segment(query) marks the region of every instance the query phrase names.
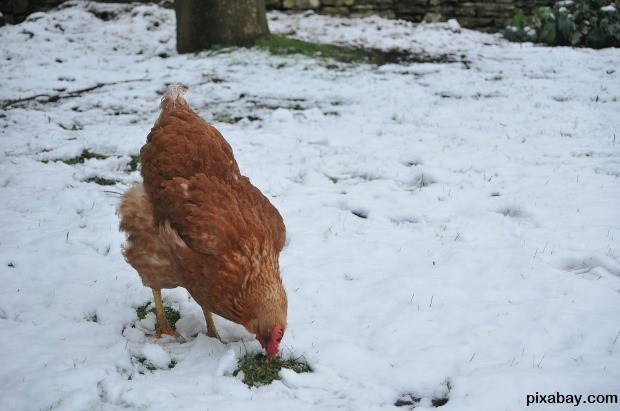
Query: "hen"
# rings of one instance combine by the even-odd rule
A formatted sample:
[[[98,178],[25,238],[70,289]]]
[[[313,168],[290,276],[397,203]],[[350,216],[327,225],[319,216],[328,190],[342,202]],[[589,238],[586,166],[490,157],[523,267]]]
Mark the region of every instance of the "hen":
[[[193,111],[183,97],[186,89],[177,84],[167,86],[161,102],[161,113],[140,152],[143,183],[133,187],[124,194],[118,209],[120,228],[128,238],[122,250],[126,260],[139,274],[144,285],[152,288],[156,307],[156,337],[166,334],[180,337],[166,321],[161,296],[161,289],[183,286],[203,309],[209,337],[218,337],[211,312],[242,325],[257,338],[270,360],[277,352],[287,324],[287,298],[279,272],[279,255],[285,242],[285,228],[281,215],[268,199],[241,174],[231,147],[217,129],[208,124]]]

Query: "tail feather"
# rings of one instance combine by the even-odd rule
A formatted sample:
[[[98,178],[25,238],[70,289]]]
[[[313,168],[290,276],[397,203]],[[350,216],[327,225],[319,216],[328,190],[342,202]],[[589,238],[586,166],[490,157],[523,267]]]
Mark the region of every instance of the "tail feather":
[[[160,108],[164,111],[170,110],[172,108],[176,108],[177,103],[183,107],[187,106],[187,103],[183,97],[187,90],[186,88],[181,85],[177,83],[172,83],[166,87],[160,104]]]

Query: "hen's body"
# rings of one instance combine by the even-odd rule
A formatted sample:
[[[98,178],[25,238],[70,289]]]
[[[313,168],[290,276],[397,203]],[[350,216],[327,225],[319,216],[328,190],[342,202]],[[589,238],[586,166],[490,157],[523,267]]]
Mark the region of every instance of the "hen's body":
[[[269,200],[240,173],[231,148],[219,132],[194,113],[182,97],[185,90],[176,84],[167,88],[161,103],[161,113],[141,150],[143,184],[130,189],[124,196],[119,207],[120,228],[128,234],[124,251],[125,258],[139,273],[144,285],[153,288],[156,300],[158,291],[163,288],[185,287],[206,313],[209,335],[216,335],[209,311],[244,326],[256,336],[264,347],[281,337],[286,326],[287,298],[280,278],[278,258],[285,241],[285,228],[281,216]]]

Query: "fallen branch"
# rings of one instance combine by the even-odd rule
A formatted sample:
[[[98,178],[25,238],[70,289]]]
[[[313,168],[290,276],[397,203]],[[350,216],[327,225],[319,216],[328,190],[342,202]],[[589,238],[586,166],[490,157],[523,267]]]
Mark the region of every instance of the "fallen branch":
[[[89,87],[82,89],[52,95],[48,94],[40,94],[13,100],[6,100],[0,103],[3,109],[6,109],[17,104],[42,98],[48,98],[40,103],[44,103],[43,104],[56,102],[62,99],[78,97],[85,93],[107,86],[133,82],[148,81],[145,79],[133,79],[131,80],[127,80],[109,83],[98,83],[94,86]]]

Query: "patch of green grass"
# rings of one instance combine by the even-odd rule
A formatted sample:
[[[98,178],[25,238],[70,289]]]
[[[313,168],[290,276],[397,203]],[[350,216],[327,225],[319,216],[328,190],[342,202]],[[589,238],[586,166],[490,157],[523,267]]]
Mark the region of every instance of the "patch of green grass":
[[[275,357],[270,363],[264,354],[259,353],[257,354],[246,354],[239,362],[238,368],[232,373],[235,377],[239,372],[243,372],[243,382],[250,387],[257,387],[269,384],[275,380],[281,380],[279,373],[282,368],[290,369],[298,373],[309,372],[313,371],[305,361],[297,361],[300,359],[283,359],[280,357]]]
[[[146,318],[146,315],[150,312],[155,312],[154,308],[148,309],[152,302],[148,302],[140,306],[136,307],[136,313],[138,317],[138,319],[142,320]]]
[[[147,370],[152,371],[158,369],[149,362],[147,360],[145,357],[137,357],[136,359],[138,363],[144,366]]]
[[[50,161],[57,162],[62,162],[68,165],[73,165],[82,164],[88,159],[104,160],[110,157],[109,156],[94,152],[87,148],[83,150],[80,155],[69,159],[63,159],[61,158],[40,160],[47,165]],[[138,170],[140,163],[140,157],[139,153],[134,155],[130,155],[130,159],[127,165],[127,171],[132,172]],[[118,181],[96,178],[87,180],[90,182],[95,182],[102,185],[113,185]],[[51,151],[49,150],[42,150],[42,152]],[[116,156],[114,157],[120,158],[120,156]]]
[[[334,184],[336,184],[338,183],[340,179],[337,177],[336,176],[332,176],[325,174],[328,179]]]
[[[272,54],[279,56],[287,56],[293,54],[299,54],[309,57],[319,57],[348,63],[359,62],[367,62],[369,56],[362,51],[349,48],[336,46],[329,44],[314,43],[307,41],[293,39],[288,37],[271,34],[260,39],[255,43],[259,47],[267,50]]]
[[[106,186],[114,185],[119,181],[117,180],[108,179],[101,177],[90,177],[83,181],[91,183],[90,182]]]
[[[166,318],[170,324],[174,326],[176,323],[180,318],[180,314],[179,310],[167,305],[164,305],[164,310]]]
[[[72,165],[84,163],[88,159],[94,159],[103,160],[109,157],[98,153],[92,152],[88,149],[84,149],[80,155],[71,159],[60,159],[55,161],[61,161],[68,165]]]
[[[137,362],[140,366],[141,369],[139,371],[140,374],[144,374],[144,370],[147,370],[152,372],[158,369],[158,368],[151,363],[144,357],[134,357]],[[177,363],[175,360],[171,360],[171,361],[168,366],[168,369],[171,369],[175,367]]]
[[[140,162],[140,155],[138,154],[136,155],[130,155],[131,159],[128,164],[129,171],[135,171],[138,169]]]
[[[84,319],[87,321],[98,323],[98,316],[96,312],[94,311],[89,312],[84,314]]]
[[[397,407],[406,407],[411,410],[415,409],[419,405],[422,400],[422,397],[414,394],[409,393],[402,396],[393,404]],[[432,407],[437,408],[446,405],[449,401],[449,395],[452,389],[452,385],[451,381],[449,377],[447,377],[442,384],[446,386],[446,392],[443,396],[439,397],[431,398]]]
[[[373,63],[377,64],[379,60],[379,54],[376,50],[338,46],[334,45],[304,41],[279,35],[272,34],[258,40],[256,44],[259,48],[267,49],[272,55],[287,55],[298,54],[314,58],[332,59],[340,62],[349,63]]]
[[[406,407],[411,410],[417,408],[422,400],[422,398],[411,394],[407,394],[396,401],[394,405],[397,407]],[[432,398],[431,403],[434,408],[440,407],[448,403],[449,399],[448,397],[444,397],[440,398]]]
[[[463,56],[459,57],[447,54],[433,55],[416,53],[406,50],[393,49],[387,50],[349,46],[341,46],[330,44],[310,42],[279,35],[272,34],[258,40],[255,46],[268,50],[271,54],[283,56],[298,54],[314,58],[330,59],[340,62],[361,64],[365,63],[379,65],[388,64],[417,63],[450,63],[457,62],[468,63]]]
[[[235,117],[231,112],[227,111],[218,111],[214,113],[213,112],[213,116],[212,121],[216,123],[224,123],[233,124],[241,120],[240,119],[239,117]]]
[[[177,309],[164,302],[164,311],[166,318],[170,325],[174,326],[180,318],[180,311]],[[155,313],[155,307],[150,301],[140,306],[136,307],[136,313],[139,319],[141,320],[145,319],[148,313]]]
[[[556,96],[552,97],[552,99],[557,102],[566,102],[571,100],[572,99],[568,96]]]

